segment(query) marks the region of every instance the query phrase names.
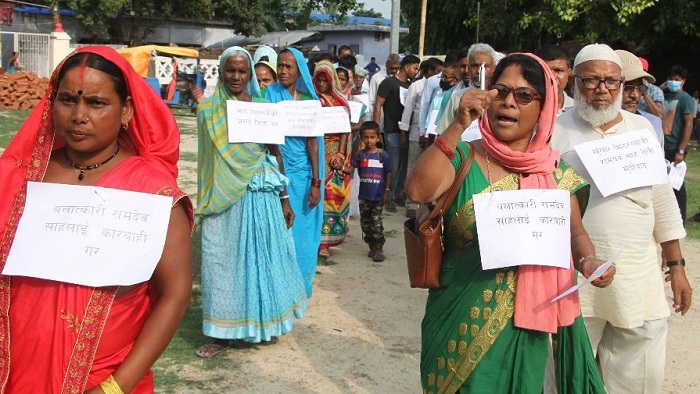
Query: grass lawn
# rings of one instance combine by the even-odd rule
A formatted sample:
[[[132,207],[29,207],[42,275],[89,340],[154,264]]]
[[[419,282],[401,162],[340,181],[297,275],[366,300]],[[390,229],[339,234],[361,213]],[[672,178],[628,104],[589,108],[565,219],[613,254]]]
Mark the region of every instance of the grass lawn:
[[[700,208],[700,145],[696,142],[691,141],[686,160],[688,168],[685,185],[688,197],[687,204],[687,214],[686,229],[688,233],[688,237],[694,239],[700,239],[700,223],[689,219],[694,215],[699,212]]]
[[[29,111],[11,110],[0,110],[0,148],[5,148],[29,114]]]

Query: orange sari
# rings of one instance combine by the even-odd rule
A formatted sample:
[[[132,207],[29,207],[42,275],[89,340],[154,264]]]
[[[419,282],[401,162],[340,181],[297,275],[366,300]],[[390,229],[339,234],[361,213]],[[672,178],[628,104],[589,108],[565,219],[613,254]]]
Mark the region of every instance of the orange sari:
[[[97,385],[117,369],[129,353],[156,299],[155,290],[149,281],[119,298],[115,298],[118,286],[96,288],[27,277],[11,277],[0,275],[0,393],[32,392],[53,393],[81,393]],[[120,144],[136,154],[105,173],[95,186],[172,196],[174,205],[181,203],[186,210],[192,225],[192,206],[188,198],[177,186],[177,162],[179,155],[179,132],[173,116],[162,116],[170,111],[161,100],[135,72],[127,62],[112,49],[105,47],[87,47],[76,51],[96,53],[118,66],[124,75],[129,93],[134,103],[134,115],[127,130],[120,138]],[[0,199],[0,270],[4,267],[24,207],[27,181],[42,181],[53,150],[61,148],[65,143],[54,132],[52,117],[53,105],[51,98],[56,92],[58,71],[55,70],[46,95],[20,129],[0,158],[0,182],[4,189]],[[131,393],[153,393],[153,375],[149,371]]]

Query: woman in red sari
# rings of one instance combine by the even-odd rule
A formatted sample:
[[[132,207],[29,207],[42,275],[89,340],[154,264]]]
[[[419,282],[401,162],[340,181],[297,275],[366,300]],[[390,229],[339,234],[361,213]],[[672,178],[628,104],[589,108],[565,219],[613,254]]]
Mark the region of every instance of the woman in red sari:
[[[326,172],[322,232],[319,256],[330,257],[329,247],[341,244],[344,240],[347,233],[347,220],[349,212],[350,192],[350,186],[351,178],[340,170],[345,165],[349,165],[350,158],[349,133],[328,133],[324,135],[325,151],[325,167]],[[330,62],[323,61],[316,64],[313,77],[314,87],[323,107],[340,106],[346,107],[349,115],[349,105],[341,89],[335,69]]]
[[[149,281],[131,286],[92,287],[22,276],[0,276],[0,393],[95,393],[110,392],[153,393],[153,374],[149,369],[169,343],[189,303],[191,294],[191,246],[192,207],[188,197],[177,187],[177,162],[179,154],[179,132],[174,119],[160,98],[117,52],[107,47],[86,47],[78,50],[63,61],[52,75],[48,92],[20,129],[0,158],[0,184],[4,186],[0,199],[0,269],[4,268],[25,204],[28,181],[103,187],[163,195],[173,198],[164,251]]]

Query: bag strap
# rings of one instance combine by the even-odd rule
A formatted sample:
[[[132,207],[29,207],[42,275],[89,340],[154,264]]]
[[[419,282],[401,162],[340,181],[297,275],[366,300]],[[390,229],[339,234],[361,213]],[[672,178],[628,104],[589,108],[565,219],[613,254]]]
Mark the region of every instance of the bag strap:
[[[452,203],[458,192],[474,160],[475,150],[472,144],[468,141],[469,149],[469,155],[466,161],[463,161],[459,171],[455,177],[454,181],[449,190],[442,195],[435,207],[432,211],[430,217],[431,220],[437,218],[438,215],[442,215],[443,210],[445,206],[449,207]],[[465,157],[465,153],[458,143],[457,147],[462,159]]]

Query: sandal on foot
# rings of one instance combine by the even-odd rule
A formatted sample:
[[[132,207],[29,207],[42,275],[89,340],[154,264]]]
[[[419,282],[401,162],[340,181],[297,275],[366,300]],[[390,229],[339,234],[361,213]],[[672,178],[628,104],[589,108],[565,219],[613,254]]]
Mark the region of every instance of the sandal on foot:
[[[321,247],[318,254],[320,257],[324,257],[327,258],[331,256],[330,250],[326,247]]]
[[[203,345],[198,348],[195,353],[198,357],[205,358],[212,358],[217,356],[226,351],[229,347],[228,342],[217,342]]]
[[[260,343],[260,345],[265,346],[273,345],[278,343],[279,339],[278,337],[271,337],[271,339],[269,340],[262,340]]]

